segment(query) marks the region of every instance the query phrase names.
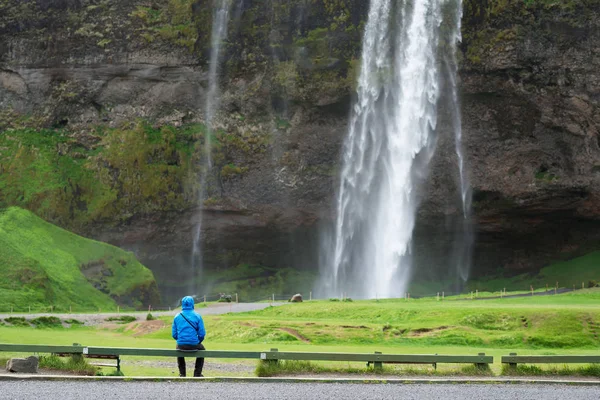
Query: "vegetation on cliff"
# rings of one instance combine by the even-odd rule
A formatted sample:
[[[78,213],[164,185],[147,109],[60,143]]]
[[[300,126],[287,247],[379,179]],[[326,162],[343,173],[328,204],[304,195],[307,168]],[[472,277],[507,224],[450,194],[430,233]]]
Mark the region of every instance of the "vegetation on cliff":
[[[137,214],[182,209],[194,200],[195,187],[193,165],[194,151],[202,134],[202,126],[189,126],[178,129],[168,126],[156,128],[144,123],[135,123],[116,129],[98,128],[94,131],[78,134],[60,129],[41,129],[19,128],[0,131],[0,207],[17,206],[31,210],[43,218],[63,226],[77,228],[92,222],[116,223]]]
[[[33,311],[54,310],[81,310],[116,309],[117,304],[135,307],[140,307],[161,302],[152,272],[139,263],[133,254],[109,245],[83,238],[46,222],[25,210],[14,207],[0,210],[0,293],[0,309],[7,312],[12,307],[23,312],[30,306]]]

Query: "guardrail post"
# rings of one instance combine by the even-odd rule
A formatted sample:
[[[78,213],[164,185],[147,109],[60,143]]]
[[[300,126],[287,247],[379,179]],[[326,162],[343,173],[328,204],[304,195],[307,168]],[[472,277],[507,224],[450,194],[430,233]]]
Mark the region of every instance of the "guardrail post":
[[[278,364],[279,362],[280,361],[276,358],[271,359],[267,360],[270,364]],[[273,352],[278,352],[278,349],[276,348],[271,348],[270,351]]]
[[[509,368],[514,369],[518,368],[517,367],[517,363],[513,362],[514,363],[509,363]],[[510,356],[517,356],[517,353],[510,353]]]
[[[71,355],[73,361],[78,362],[82,361],[83,359],[83,354],[77,353],[75,353]],[[73,343],[73,346],[81,346],[81,344],[77,343]]]
[[[375,361],[374,364],[374,369],[378,370],[382,370],[383,368],[383,363],[380,361]],[[375,354],[383,354],[380,352],[375,352]],[[377,356],[376,359],[379,359]]]
[[[477,369],[482,370],[486,369],[489,366],[485,363],[478,363],[476,364],[475,364]],[[485,353],[478,353],[478,356],[483,357],[481,358],[485,357]]]

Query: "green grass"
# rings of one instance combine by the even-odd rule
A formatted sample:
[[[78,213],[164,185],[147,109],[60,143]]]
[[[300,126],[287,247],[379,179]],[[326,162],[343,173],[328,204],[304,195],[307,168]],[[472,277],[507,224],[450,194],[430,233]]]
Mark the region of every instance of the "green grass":
[[[536,289],[545,289],[547,284],[550,290],[558,284],[558,287],[574,288],[581,288],[583,284],[587,288],[590,281],[600,281],[600,251],[596,251],[583,256],[570,260],[557,262],[541,269],[536,275],[524,274],[509,278],[499,278],[476,280],[469,283],[469,290],[475,290],[495,292],[506,288],[509,290],[520,290],[527,291],[531,285]]]
[[[548,365],[544,366],[530,365],[519,365],[515,368],[505,365],[502,368],[502,375],[513,376],[546,376],[550,375],[559,376],[575,376],[596,377],[600,377],[600,365],[596,364],[590,364],[592,365],[578,366],[571,366],[563,365],[565,366]]]
[[[126,304],[131,301],[132,306],[141,306],[143,301],[156,300],[158,293],[152,272],[139,263],[132,253],[126,252],[113,246],[83,238],[44,221],[28,211],[13,207],[0,211],[0,305],[0,310],[26,311],[30,306],[33,312],[47,310],[51,306],[54,311],[74,309],[78,311],[116,308],[116,300]]]
[[[255,375],[261,377],[271,377],[276,376],[333,374],[340,375],[342,374],[374,376],[386,375],[401,376],[411,375],[442,376],[456,375],[487,376],[493,375],[492,370],[488,367],[477,367],[473,365],[461,366],[441,366],[437,369],[430,365],[422,366],[404,365],[400,366],[396,365],[385,364],[380,368],[374,368],[373,365],[365,368],[365,363],[343,363],[319,362],[288,360],[283,360],[278,362],[266,361],[259,361],[255,371]]]
[[[55,355],[42,355],[39,360],[39,368],[50,369],[50,370],[69,371],[83,375],[96,375],[99,370],[97,367],[90,365],[82,356],[73,356],[62,359]]]
[[[529,293],[532,286],[536,292],[540,291],[553,290],[557,285],[558,288],[581,289],[582,285],[587,288],[590,283],[600,282],[600,251],[594,251],[583,256],[567,260],[557,261],[536,272],[525,273],[514,276],[505,276],[501,275],[473,278],[468,281],[464,290],[467,293],[479,291],[480,298],[486,295],[493,296],[500,296],[500,292],[505,289],[512,292]],[[441,297],[443,290],[448,294],[454,291],[455,281],[433,282],[426,282],[418,281],[412,283],[409,290],[413,297],[426,296],[434,296],[439,292]]]
[[[437,371],[429,366],[410,367],[384,365],[386,375],[486,375],[503,373],[500,356],[515,352],[521,355],[599,355],[600,313],[600,289],[587,289],[557,296],[515,298],[479,301],[452,299],[438,302],[434,299],[337,302],[317,301],[284,305],[250,313],[204,316],[207,331],[206,348],[214,350],[264,351],[277,347],[281,351],[371,353],[379,351],[385,354],[453,354],[474,355],[481,353],[494,356],[496,362],[489,371],[474,370],[472,366],[438,364]],[[10,343],[65,344],[80,343],[87,345],[115,347],[172,348],[174,343],[170,336],[170,326],[150,334],[135,337],[133,331],[78,326],[40,330],[29,327],[0,327],[2,341]],[[258,373],[265,376],[293,374],[351,373],[365,374],[365,363],[312,362],[308,363],[283,363],[279,366],[259,365]],[[127,375],[171,376],[176,367],[154,369],[139,363],[127,366],[127,360],[149,360],[144,357],[127,357],[123,368]],[[569,367],[574,374],[594,376],[594,366]],[[541,374],[560,374],[563,369],[551,367],[543,368]],[[207,371],[211,362],[239,363],[245,361],[207,359]],[[172,318],[160,317],[168,322]]]

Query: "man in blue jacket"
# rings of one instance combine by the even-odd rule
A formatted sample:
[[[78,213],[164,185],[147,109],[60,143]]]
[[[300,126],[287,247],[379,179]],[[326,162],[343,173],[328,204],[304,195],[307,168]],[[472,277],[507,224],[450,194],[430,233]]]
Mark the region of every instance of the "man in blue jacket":
[[[182,299],[182,310],[174,319],[172,326],[172,336],[177,342],[177,349],[185,351],[202,350],[206,350],[202,343],[205,337],[206,333],[202,317],[194,311],[194,301],[192,297],[187,296]],[[194,377],[203,377],[202,372],[204,362],[204,358],[196,358]],[[184,357],[177,358],[180,377],[186,377],[186,366]]]

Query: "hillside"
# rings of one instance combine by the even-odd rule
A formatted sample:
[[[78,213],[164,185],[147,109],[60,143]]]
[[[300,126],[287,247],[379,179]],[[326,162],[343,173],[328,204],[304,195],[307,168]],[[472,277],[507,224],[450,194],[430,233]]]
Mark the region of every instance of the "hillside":
[[[30,306],[35,311],[53,306],[54,310],[67,310],[71,307],[78,310],[115,309],[117,304],[136,307],[158,304],[160,300],[153,273],[139,263],[132,253],[128,253],[113,246],[80,237],[44,221],[28,211],[13,207],[0,211],[0,310],[7,310],[12,306],[17,310],[22,310]]]

